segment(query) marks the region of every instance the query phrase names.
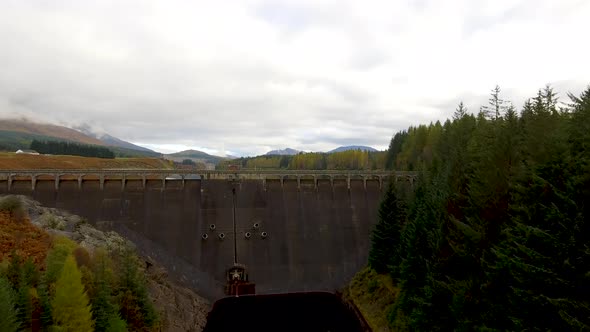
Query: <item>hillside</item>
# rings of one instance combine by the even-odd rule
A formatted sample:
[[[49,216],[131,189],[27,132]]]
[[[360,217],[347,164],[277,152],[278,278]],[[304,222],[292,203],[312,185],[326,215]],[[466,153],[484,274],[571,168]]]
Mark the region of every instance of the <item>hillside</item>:
[[[114,152],[117,157],[161,157],[162,154],[140,146],[135,145],[107,134],[100,135],[95,135],[87,129],[80,129],[81,131],[61,126],[46,124],[42,124],[24,120],[0,120],[0,151],[13,152],[19,149],[28,149],[33,140],[44,141],[64,141],[82,144],[102,146],[107,147]]]
[[[0,169],[106,169],[110,168],[125,169],[152,169],[171,168],[170,164],[161,159],[153,158],[119,158],[113,159],[91,158],[75,156],[69,156],[29,155],[10,153],[0,153]]]
[[[204,326],[209,305],[207,301],[189,289],[179,285],[168,278],[168,272],[152,259],[138,255],[133,244],[115,232],[96,229],[82,218],[59,210],[43,207],[36,202],[22,196],[0,196],[0,331],[43,331],[47,330],[80,331],[190,331],[201,330]]]
[[[24,120],[0,120],[0,131],[16,132],[25,134],[29,134],[48,137],[52,137],[75,142],[92,145],[100,145],[105,146],[108,145],[98,139],[84,134],[76,130],[61,126],[37,123]]]
[[[171,154],[166,154],[164,158],[178,162],[182,162],[182,160],[187,159],[193,160],[195,162],[208,163],[216,165],[221,161],[229,159],[227,158],[221,157],[208,154],[204,152],[196,150],[187,150]]]
[[[590,198],[590,86],[579,96],[569,95],[571,101],[561,107],[552,88],[547,86],[525,102],[519,114],[510,102],[503,100],[498,86],[493,90],[488,104],[476,115],[468,113],[460,103],[451,120],[408,128],[395,134],[391,140],[386,163],[397,170],[418,170],[420,174],[410,195],[398,183],[389,186],[380,205],[377,223],[373,231],[368,263],[380,276],[370,275],[357,279],[356,289],[373,288],[382,277],[389,278],[399,291],[390,310],[380,314],[392,330],[415,331],[590,331],[590,298],[589,294],[590,238],[589,206]]]
[[[159,153],[144,147],[136,145],[113,136],[106,133],[98,133],[92,129],[90,125],[84,124],[72,128],[90,137],[95,138],[101,141],[105,144],[111,147],[116,147],[124,149],[140,151],[150,153],[159,154]]]

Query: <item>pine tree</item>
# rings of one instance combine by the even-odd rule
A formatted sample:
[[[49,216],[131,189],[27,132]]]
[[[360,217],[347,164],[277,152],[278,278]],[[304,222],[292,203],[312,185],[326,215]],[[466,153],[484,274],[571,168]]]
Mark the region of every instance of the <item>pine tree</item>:
[[[95,322],[95,331],[115,331],[125,330],[126,326],[125,322],[119,316],[117,307],[113,301],[112,294],[112,289],[110,285],[113,277],[111,267],[111,262],[106,251],[99,248],[94,255],[94,293],[92,297],[92,312]]]
[[[405,205],[398,199],[393,182],[391,182],[380,205],[378,214],[379,219],[372,234],[372,244],[369,256],[369,265],[379,273],[384,273],[390,271],[397,271],[401,259],[399,255],[399,245],[401,229],[405,223],[406,213]]]
[[[26,282],[22,274],[17,291],[16,301],[16,305],[18,312],[17,316],[21,327],[25,329],[30,328],[31,324],[33,306],[32,308],[31,288]]]
[[[507,101],[500,98],[500,94],[501,90],[497,84],[494,89],[491,91],[491,95],[489,100],[488,105],[482,107],[482,110],[486,117],[486,118],[491,119],[498,120],[502,116],[509,106]]]
[[[467,107],[465,107],[463,101],[461,101],[455,111],[453,115],[453,120],[459,120],[463,118],[463,117],[467,115]]]
[[[51,301],[47,285],[45,281],[41,280],[38,290],[40,306],[41,310],[40,319],[41,325],[45,331],[49,331],[49,327],[53,325],[53,322],[51,306]]]
[[[17,316],[17,312],[15,308],[14,296],[12,288],[9,281],[3,277],[0,277],[0,331],[7,332],[15,332],[19,330],[20,326],[18,322]]]
[[[88,298],[82,284],[81,278],[81,274],[77,267],[73,256],[69,255],[66,259],[59,277],[56,283],[55,295],[52,302],[52,311],[55,323],[67,331],[93,331],[93,322]]]
[[[120,304],[122,317],[129,325],[130,329],[139,330],[154,327],[158,319],[157,314],[149,297],[147,291],[146,281],[144,275],[139,271],[137,259],[132,250],[127,250],[123,255],[121,264],[122,268],[120,279],[120,287],[119,291],[121,298]]]

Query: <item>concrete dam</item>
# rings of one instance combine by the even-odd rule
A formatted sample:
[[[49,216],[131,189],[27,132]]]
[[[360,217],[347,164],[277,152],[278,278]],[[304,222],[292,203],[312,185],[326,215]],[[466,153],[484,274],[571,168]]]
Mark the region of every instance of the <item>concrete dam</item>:
[[[62,209],[86,218],[92,223],[104,229],[113,229],[135,243],[141,253],[151,257],[167,268],[172,276],[211,300],[223,297],[227,270],[235,261],[246,265],[250,280],[256,283],[256,293],[261,294],[314,291],[334,291],[344,286],[358,270],[366,264],[370,243],[370,232],[377,220],[378,205],[389,181],[413,182],[415,174],[410,172],[354,171],[259,171],[111,170],[0,170],[0,194],[17,194],[29,196],[46,206]]]

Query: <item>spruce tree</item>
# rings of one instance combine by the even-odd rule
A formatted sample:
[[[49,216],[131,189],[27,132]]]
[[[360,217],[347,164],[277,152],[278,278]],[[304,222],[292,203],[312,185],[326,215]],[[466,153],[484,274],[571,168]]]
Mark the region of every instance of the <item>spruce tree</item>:
[[[0,277],[0,331],[7,332],[15,332],[19,330],[20,326],[18,322],[17,313],[15,307],[14,296],[12,288],[9,281],[3,277]]]
[[[124,331],[126,328],[126,322],[120,318],[118,308],[113,301],[111,284],[113,281],[113,276],[111,268],[111,262],[106,251],[102,249],[98,249],[94,255],[94,262],[93,266],[94,278],[94,293],[92,297],[92,312],[95,323],[95,331]]]
[[[383,273],[397,270],[401,259],[398,252],[401,228],[405,222],[405,215],[406,213],[404,204],[397,198],[396,190],[393,181],[388,186],[384,197],[380,204],[378,215],[378,221],[372,233],[372,244],[369,256],[369,265],[379,273]]]
[[[55,295],[52,301],[52,311],[54,320],[56,324],[67,331],[93,331],[93,322],[88,298],[81,281],[81,274],[72,255],[69,255],[65,261],[59,277],[56,283]]]
[[[51,326],[53,325],[53,321],[51,307],[51,301],[47,285],[45,281],[41,280],[38,290],[40,307],[41,308],[40,321],[44,331],[48,331]]]
[[[158,319],[157,314],[149,297],[147,291],[146,281],[144,275],[140,273],[137,259],[132,250],[127,250],[123,255],[121,264],[120,283],[120,287],[119,291],[121,298],[120,303],[122,318],[128,322],[130,329],[139,330],[154,327]]]
[[[32,308],[31,287],[26,282],[23,275],[21,275],[21,279],[19,282],[19,286],[17,290],[16,302],[16,306],[18,310],[18,314],[17,316],[21,327],[26,329],[31,327],[31,323],[33,306]]]

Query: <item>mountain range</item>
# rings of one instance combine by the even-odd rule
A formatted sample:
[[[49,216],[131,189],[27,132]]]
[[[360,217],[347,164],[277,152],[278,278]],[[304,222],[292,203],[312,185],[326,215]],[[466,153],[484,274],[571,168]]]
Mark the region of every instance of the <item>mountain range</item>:
[[[0,119],[0,150],[9,151],[13,152],[19,149],[28,149],[33,140],[48,141],[64,141],[89,145],[95,145],[107,147],[114,152],[119,157],[164,157],[170,160],[181,162],[185,159],[190,159],[196,162],[214,165],[227,158],[210,155],[204,152],[195,150],[188,150],[170,154],[163,154],[149,149],[123,140],[106,133],[96,133],[87,125],[81,125],[73,128],[45,123],[40,123],[24,119]]]
[[[134,144],[120,139],[105,133],[100,134],[95,132],[87,125],[79,125],[81,126],[74,127],[74,129],[90,137],[96,138],[108,146],[117,147],[134,150],[157,153],[156,152],[147,148],[140,146]]]
[[[331,150],[326,153],[331,153],[347,151],[352,150],[359,150],[372,152],[379,151],[374,148],[367,146],[355,145],[351,145],[353,146],[341,146],[332,150]],[[302,151],[290,148],[285,148],[287,149],[283,149],[273,150],[268,152],[264,155],[295,155],[301,152],[303,152]]]
[[[15,151],[19,149],[28,149],[33,140],[44,140],[65,141],[83,144],[103,146],[113,150],[118,157],[164,157],[174,161],[181,162],[186,159],[207,164],[217,164],[223,160],[236,158],[214,156],[198,150],[188,150],[170,154],[163,154],[123,140],[106,133],[98,133],[94,131],[87,125],[83,125],[72,128],[56,125],[36,122],[24,119],[0,119],[0,151]],[[326,153],[340,152],[350,150],[378,151],[372,147],[356,145],[350,146],[341,146]],[[295,155],[303,151],[290,148],[269,151],[264,155]]]
[[[367,146],[361,146],[353,145],[351,146],[342,146],[337,148],[330,151],[327,152],[329,153],[342,152],[344,151],[355,150],[359,150],[373,152],[379,151],[374,148]]]
[[[166,159],[172,160],[177,162],[181,162],[186,159],[189,159],[195,162],[201,162],[205,164],[212,164],[217,165],[220,161],[231,158],[227,158],[211,155],[201,151],[195,150],[186,150],[179,152],[165,155]]]
[[[265,155],[295,155],[302,151],[300,151],[295,149],[288,148],[284,149],[272,150],[266,153]]]

